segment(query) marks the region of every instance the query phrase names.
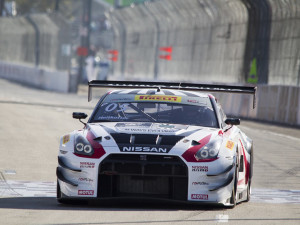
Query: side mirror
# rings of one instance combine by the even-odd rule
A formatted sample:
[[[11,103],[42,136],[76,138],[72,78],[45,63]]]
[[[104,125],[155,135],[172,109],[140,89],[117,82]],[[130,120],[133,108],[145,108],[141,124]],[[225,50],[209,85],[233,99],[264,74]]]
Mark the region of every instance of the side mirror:
[[[78,112],[73,112],[72,116],[73,116],[74,119],[83,119],[87,118],[88,115],[86,113]]]
[[[229,125],[240,125],[240,119],[236,118],[227,118],[225,121],[226,124]]]

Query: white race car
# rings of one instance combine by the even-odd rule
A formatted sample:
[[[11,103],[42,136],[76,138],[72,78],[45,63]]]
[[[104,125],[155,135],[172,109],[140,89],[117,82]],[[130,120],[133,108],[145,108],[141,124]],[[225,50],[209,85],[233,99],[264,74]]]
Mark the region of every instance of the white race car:
[[[109,91],[100,99],[87,123],[81,121],[88,116],[84,113],[74,112],[72,117],[78,119],[84,124],[84,128],[63,136],[60,141],[57,172],[57,200],[61,203],[67,202],[72,199],[102,199],[129,198],[157,199],[206,203],[215,203],[233,207],[239,202],[250,200],[251,179],[253,174],[253,142],[237,126],[241,120],[226,117],[220,105],[214,96],[204,92],[225,92],[251,94],[255,95],[256,87],[209,85],[185,83],[112,81],[90,81],[89,86],[89,101],[91,97],[91,91],[93,87],[110,88],[119,88],[119,90]]]

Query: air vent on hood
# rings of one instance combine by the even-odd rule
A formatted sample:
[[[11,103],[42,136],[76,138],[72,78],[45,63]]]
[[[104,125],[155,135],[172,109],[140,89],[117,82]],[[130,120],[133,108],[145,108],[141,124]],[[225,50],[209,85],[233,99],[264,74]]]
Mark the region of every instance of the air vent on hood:
[[[114,133],[113,133],[109,134],[113,137],[117,144],[130,144],[157,145],[168,145],[173,146],[179,141],[183,138],[183,136],[167,135],[163,135],[135,134]]]

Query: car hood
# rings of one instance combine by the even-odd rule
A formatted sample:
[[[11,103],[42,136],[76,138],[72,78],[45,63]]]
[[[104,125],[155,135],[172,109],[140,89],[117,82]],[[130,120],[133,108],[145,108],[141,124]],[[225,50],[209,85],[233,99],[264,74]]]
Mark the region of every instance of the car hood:
[[[180,147],[186,149],[194,141],[198,142],[204,138],[209,136],[209,139],[218,134],[219,129],[215,128],[210,128],[197,126],[193,126],[177,124],[170,124],[142,122],[132,122],[128,123],[120,122],[109,122],[105,123],[89,124],[88,129],[94,134],[95,138],[102,140],[100,144],[104,147],[113,147],[117,145],[121,149],[125,146],[134,145],[137,147],[145,146],[143,147],[152,146],[167,146],[169,151],[174,147]]]

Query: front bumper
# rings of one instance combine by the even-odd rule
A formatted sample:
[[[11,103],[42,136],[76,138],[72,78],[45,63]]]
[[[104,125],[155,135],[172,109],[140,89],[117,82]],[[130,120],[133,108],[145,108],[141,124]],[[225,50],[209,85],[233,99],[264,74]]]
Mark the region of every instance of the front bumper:
[[[178,156],[163,155],[127,154],[110,154],[99,163],[90,163],[86,162],[82,165],[95,165],[92,167],[84,168],[80,168],[83,162],[80,162],[77,167],[69,164],[66,158],[59,158],[59,165],[57,169],[57,175],[61,189],[64,195],[70,198],[118,199],[127,198],[156,199],[178,201],[184,201],[229,204],[233,185],[235,164],[233,159],[231,160],[219,158],[216,161],[203,163],[188,163]]]

